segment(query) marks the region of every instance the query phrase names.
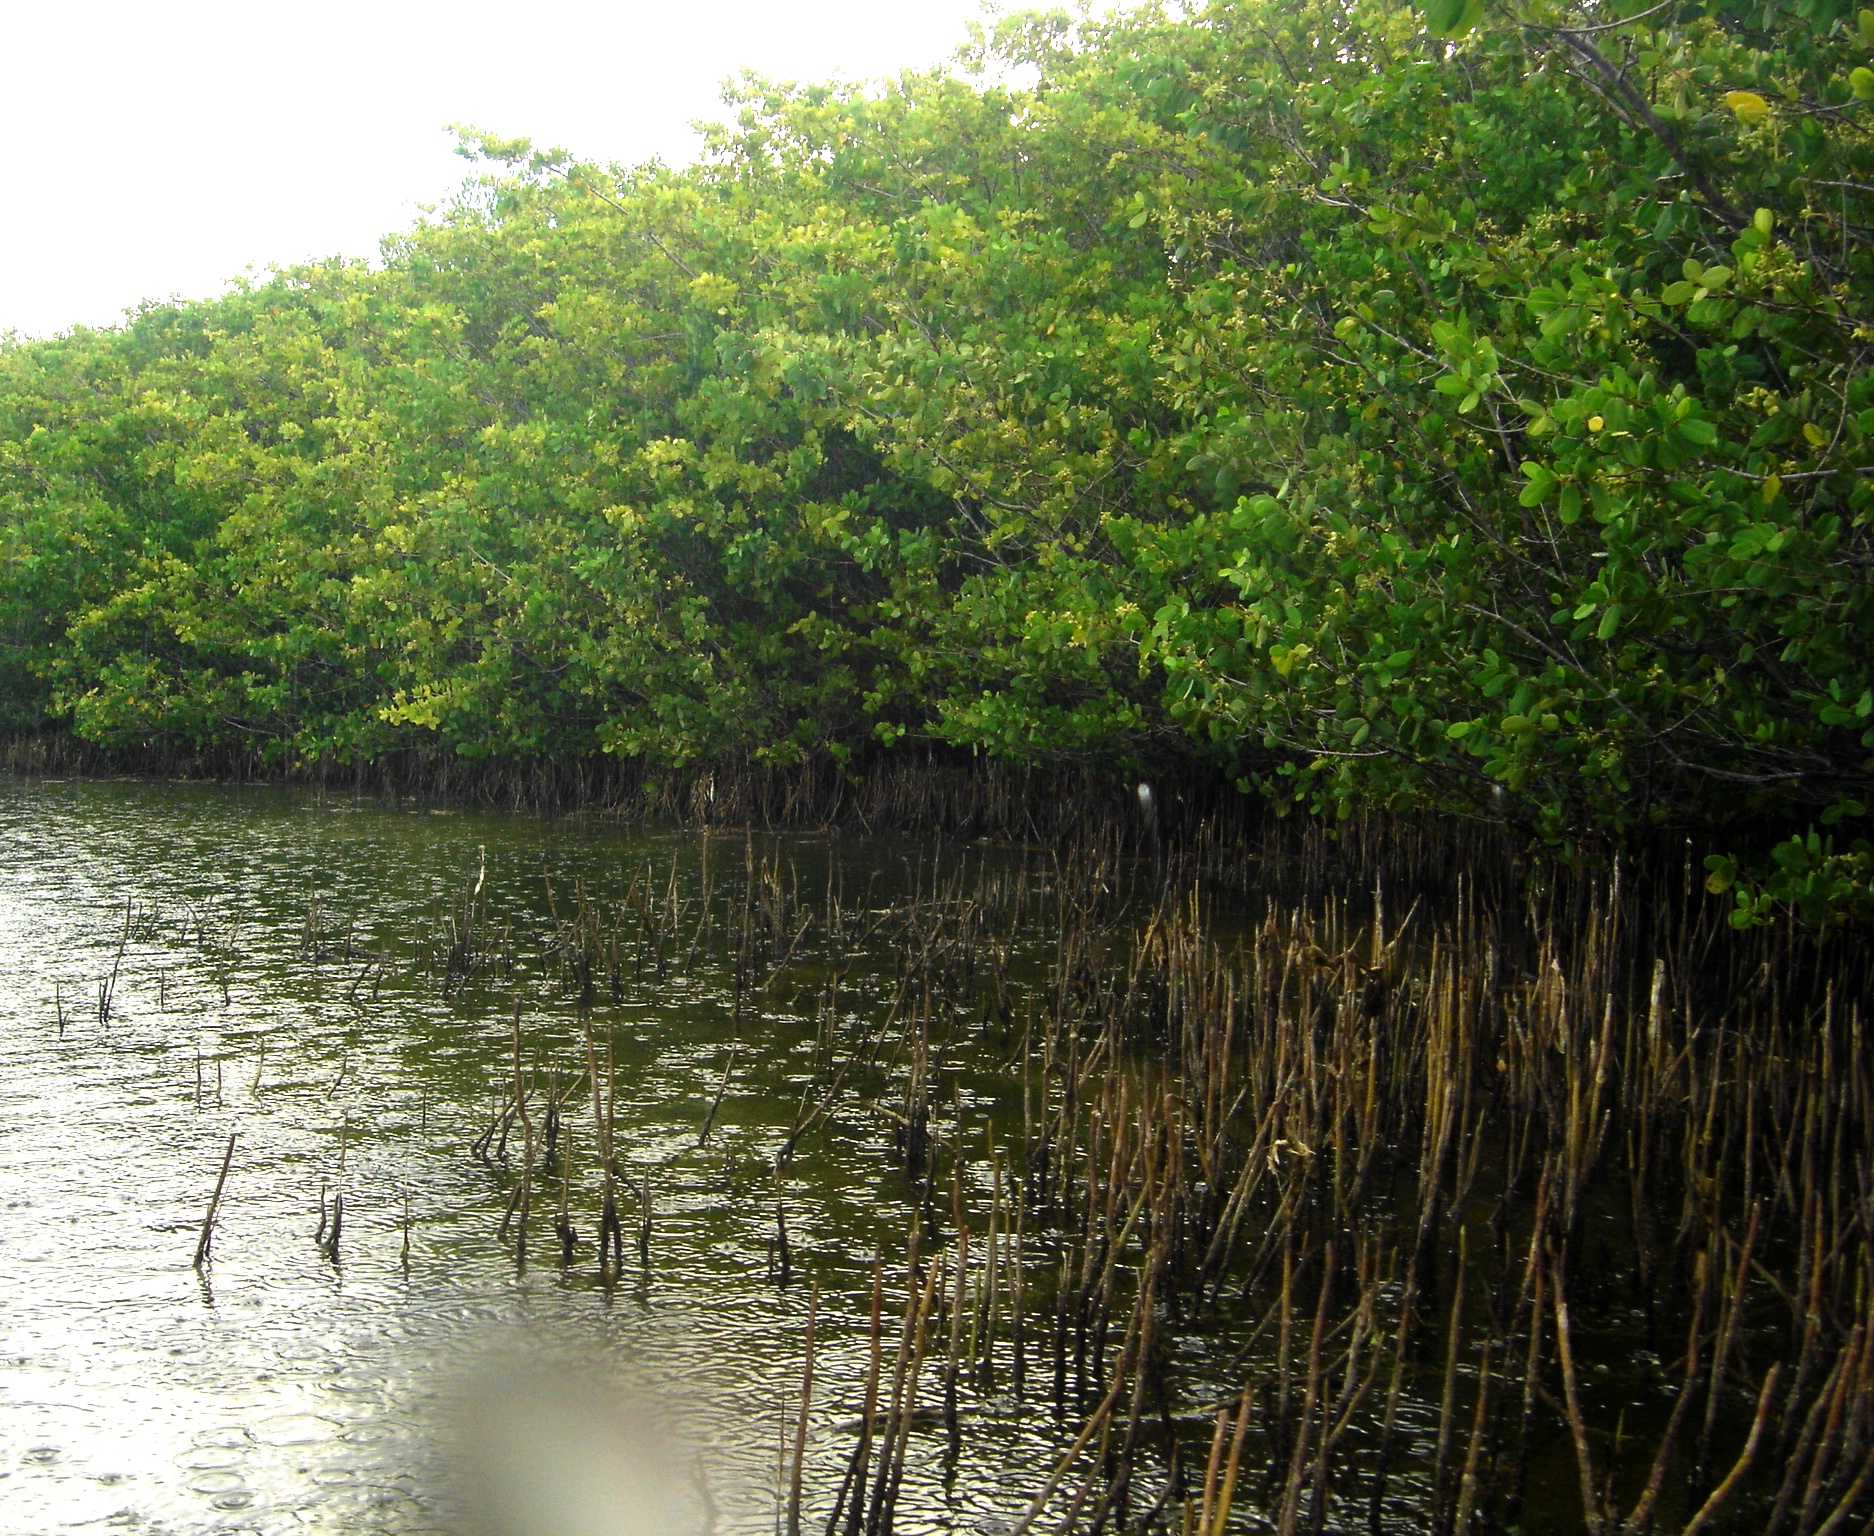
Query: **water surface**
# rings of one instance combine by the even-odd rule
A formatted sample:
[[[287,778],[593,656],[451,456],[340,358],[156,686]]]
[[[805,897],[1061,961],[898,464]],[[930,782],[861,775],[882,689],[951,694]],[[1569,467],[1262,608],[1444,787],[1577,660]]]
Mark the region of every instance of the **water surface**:
[[[696,1405],[718,1530],[773,1530],[782,1417],[797,1401],[808,1278],[827,1288],[809,1457],[809,1507],[830,1502],[864,1366],[863,1306],[875,1243],[903,1245],[905,1179],[877,1115],[843,1112],[819,1124],[781,1177],[772,1166],[814,1075],[825,1006],[808,973],[795,986],[737,993],[728,965],[646,966],[580,1000],[534,968],[493,969],[445,990],[431,940],[454,897],[481,884],[486,922],[527,954],[575,895],[616,901],[652,868],[701,924],[702,892],[740,878],[755,849],[738,838],[644,834],[597,822],[451,813],[277,790],[145,783],[0,782],[0,1354],[0,1531],[418,1531],[445,1527],[430,1442],[440,1403],[487,1337],[528,1328],[594,1360],[646,1362]],[[468,1153],[510,1080],[516,998],[529,1074],[578,1071],[585,1015],[614,1059],[621,1172],[651,1182],[650,1266],[637,1266],[637,1198],[626,1204],[630,1268],[617,1287],[600,1284],[591,1248],[592,1128],[569,1108],[579,1249],[564,1267],[547,1222],[558,1188],[539,1194],[526,1272],[496,1236],[514,1174]],[[955,1465],[929,1435],[914,1445],[899,1522],[905,1530],[1002,1529],[1061,1433],[1046,1411],[992,1395]],[[853,910],[870,910],[925,878],[916,848],[798,838],[779,850],[796,885],[837,880]],[[980,1082],[965,1069],[953,1090],[966,1128],[1006,1114],[986,1052]],[[230,1133],[236,1149],[209,1260],[193,1267],[199,1227]],[[344,1216],[335,1260],[314,1239],[340,1194]],[[792,1285],[775,1276],[777,1205],[789,1228]],[[722,1103],[706,1146],[698,1133],[719,1091]],[[837,1008],[881,1006],[862,986]]]

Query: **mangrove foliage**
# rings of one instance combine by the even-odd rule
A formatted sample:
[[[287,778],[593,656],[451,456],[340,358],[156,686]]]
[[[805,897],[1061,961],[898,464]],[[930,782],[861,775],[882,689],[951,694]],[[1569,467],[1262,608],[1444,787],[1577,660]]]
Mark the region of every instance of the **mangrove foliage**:
[[[368,263],[313,263],[196,303],[150,303],[118,327],[0,345],[0,727],[127,748],[234,754],[265,767],[354,762],[407,751],[480,757],[852,763],[909,740],[1012,759],[1200,771],[1314,812],[1396,808],[1507,821],[1568,847],[1663,827],[1697,829],[1743,923],[1790,903],[1818,918],[1867,911],[1874,859],[1864,833],[1874,749],[1874,373],[1874,15],[1836,0],[1433,0],[1227,0],[1092,19],[1022,13],[977,33],[953,67],[872,86],[741,83],[698,165],[609,167],[466,131],[478,178]]]

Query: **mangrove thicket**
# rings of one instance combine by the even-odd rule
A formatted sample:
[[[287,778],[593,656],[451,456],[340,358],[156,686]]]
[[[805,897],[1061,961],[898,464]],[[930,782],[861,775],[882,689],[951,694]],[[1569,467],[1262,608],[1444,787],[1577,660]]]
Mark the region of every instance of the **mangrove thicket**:
[[[1874,746],[1874,598],[1868,474],[1874,463],[1874,15],[1835,0],[1223,1],[1093,18],[1022,13],[977,32],[952,67],[871,86],[741,83],[696,165],[608,167],[465,130],[477,178],[370,261],[285,269],[204,302],[149,303],[118,326],[0,345],[0,729],[123,750],[206,753],[282,770],[414,752],[449,758],[861,764],[907,741],[1013,761],[1201,773],[1312,812],[1409,810],[1508,822],[1565,849],[1687,828],[1745,923],[1791,904],[1818,919],[1867,911],[1874,855],[1864,837]]]

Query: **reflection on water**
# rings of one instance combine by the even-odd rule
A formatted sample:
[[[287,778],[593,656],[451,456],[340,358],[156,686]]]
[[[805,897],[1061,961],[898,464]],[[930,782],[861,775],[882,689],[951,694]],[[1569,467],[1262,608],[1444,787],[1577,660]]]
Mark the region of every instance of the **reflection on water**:
[[[526,1274],[495,1238],[513,1179],[468,1154],[508,1079],[516,996],[529,1069],[576,1071],[584,1048],[576,1004],[533,974],[487,974],[444,995],[415,940],[478,874],[508,931],[540,921],[547,882],[615,899],[648,864],[695,892],[711,857],[742,869],[742,840],[650,836],[598,825],[389,807],[275,791],[168,784],[0,783],[0,1357],[0,1533],[112,1527],[138,1531],[412,1531],[445,1527],[431,1435],[496,1338],[520,1329],[568,1353],[681,1384],[689,1418],[675,1423],[695,1511],[724,1531],[774,1529],[783,1427],[797,1412],[807,1276],[826,1287],[808,1457],[809,1491],[838,1482],[867,1349],[863,1314],[875,1243],[903,1243],[904,1177],[875,1114],[830,1115],[777,1180],[772,1166],[814,1073],[820,994],[741,986],[724,965],[630,975],[593,1003],[594,1037],[614,1051],[620,1175],[653,1200],[648,1272],[639,1267],[634,1202],[622,1285],[601,1287],[592,1254],[590,1171],[568,1198],[580,1244],[563,1270],[546,1208],[560,1197],[544,1178]],[[901,1530],[1004,1529],[1060,1432],[1046,1410],[991,1397],[997,1432],[966,1434],[961,1463],[947,1468],[934,1435],[913,1445],[899,1507]],[[812,887],[834,862],[847,893],[899,890],[918,878],[914,849],[801,839],[789,848],[790,877]],[[228,1134],[237,1144],[208,1263],[190,1264]],[[957,1104],[970,1128],[997,1112],[993,1079],[963,1076]],[[785,1211],[793,1285],[775,1283],[776,1205]],[[589,1124],[567,1111],[577,1167],[590,1169]],[[343,1195],[335,1261],[314,1240]],[[571,1427],[540,1455],[577,1454]],[[719,1092],[722,1101],[706,1145],[697,1136]]]

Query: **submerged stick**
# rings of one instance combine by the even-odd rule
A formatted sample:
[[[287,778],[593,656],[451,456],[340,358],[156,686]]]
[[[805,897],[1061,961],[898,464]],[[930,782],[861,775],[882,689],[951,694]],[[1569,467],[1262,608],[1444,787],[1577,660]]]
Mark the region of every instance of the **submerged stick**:
[[[1254,1404],[1253,1384],[1247,1384],[1239,1406],[1237,1420],[1232,1436],[1222,1484],[1217,1500],[1217,1508],[1213,1530],[1216,1536],[1223,1536],[1227,1526],[1237,1484],[1242,1448]]]
[[[1745,1446],[1731,1470],[1682,1530],[1681,1536],[1696,1536],[1716,1515],[1750,1467],[1759,1448],[1767,1421],[1770,1403],[1782,1371],[1782,1364],[1772,1364],[1760,1390],[1752,1424]]]
[[[230,1133],[219,1175],[205,1215],[192,1265],[199,1269],[208,1257],[212,1242],[213,1230],[229,1171],[237,1133]]]
[[[323,1245],[323,1251],[329,1262],[336,1266],[339,1262],[339,1245],[342,1232],[343,1212],[343,1191],[341,1186],[334,1190],[329,1227],[327,1228]]]
[[[815,1330],[820,1288],[816,1280],[810,1295],[805,1334],[805,1361],[800,1403],[793,1450],[791,1481],[787,1514],[787,1536],[801,1536],[801,1513],[805,1452],[813,1387]]]
[[[721,1107],[739,1051],[739,1041],[730,1051],[718,1088],[708,1110],[697,1140],[698,1148],[706,1146]]]

